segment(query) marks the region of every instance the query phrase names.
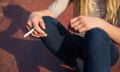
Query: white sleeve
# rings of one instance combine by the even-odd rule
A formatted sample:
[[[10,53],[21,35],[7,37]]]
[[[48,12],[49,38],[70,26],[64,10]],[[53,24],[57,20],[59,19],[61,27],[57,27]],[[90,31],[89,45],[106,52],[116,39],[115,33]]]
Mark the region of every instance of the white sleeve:
[[[57,17],[65,10],[68,5],[70,0],[56,0],[48,7],[49,11],[50,9],[56,18]]]

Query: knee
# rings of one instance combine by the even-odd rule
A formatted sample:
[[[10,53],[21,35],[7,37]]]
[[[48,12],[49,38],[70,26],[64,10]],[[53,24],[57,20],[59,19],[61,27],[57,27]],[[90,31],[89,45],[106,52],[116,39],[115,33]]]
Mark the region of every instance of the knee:
[[[86,33],[88,34],[93,35],[103,35],[107,33],[103,30],[99,28],[94,28],[90,30]]]
[[[105,31],[99,28],[95,28],[91,30],[86,33],[85,38],[85,44],[86,44],[90,47],[96,46],[94,47],[99,48],[98,46],[100,46],[100,47],[104,45],[105,46],[109,46],[111,44],[112,40]],[[100,49],[102,49],[101,47]],[[103,48],[104,48],[104,47],[103,46]]]
[[[49,35],[52,33],[56,33],[58,29],[58,26],[59,22],[55,19],[49,16],[43,16],[43,20],[45,24],[46,28],[44,31]]]
[[[87,31],[85,36],[90,39],[93,39],[91,40],[97,39],[101,40],[105,38],[109,38],[108,34],[103,30],[99,28],[94,28],[92,29],[88,31]]]
[[[50,25],[50,26],[55,25],[59,22],[55,19],[49,16],[43,16],[43,20],[47,26]]]

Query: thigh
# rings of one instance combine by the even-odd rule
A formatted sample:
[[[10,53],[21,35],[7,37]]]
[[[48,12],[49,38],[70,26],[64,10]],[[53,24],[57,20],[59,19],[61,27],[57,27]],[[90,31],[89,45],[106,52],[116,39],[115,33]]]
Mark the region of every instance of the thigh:
[[[114,42],[111,40],[110,42],[111,48],[110,52],[111,60],[111,66],[112,66],[118,61],[119,57],[119,53],[117,48]]]
[[[87,60],[94,60],[92,59],[93,57],[95,61],[94,62],[96,61],[95,65],[99,62],[100,64],[100,62],[104,64],[108,62],[109,62],[110,65],[114,65],[117,61],[119,56],[118,51],[115,45],[115,44],[109,36],[104,30],[97,28],[95,28],[91,30],[86,33],[85,40],[86,46],[85,44],[84,51],[85,53],[83,54],[87,55],[85,57],[90,59],[85,59]],[[105,62],[103,63],[103,59]]]
[[[62,24],[56,20],[50,17],[43,17],[44,21],[46,25],[46,29],[45,31],[48,35],[47,37],[41,38],[43,42],[51,52],[58,56],[60,58],[68,62],[70,61],[70,62],[76,59],[76,57],[80,56],[80,54],[82,51],[81,52],[82,46],[82,44],[83,38],[79,36],[71,34],[69,31],[64,28],[64,26],[62,26]]]

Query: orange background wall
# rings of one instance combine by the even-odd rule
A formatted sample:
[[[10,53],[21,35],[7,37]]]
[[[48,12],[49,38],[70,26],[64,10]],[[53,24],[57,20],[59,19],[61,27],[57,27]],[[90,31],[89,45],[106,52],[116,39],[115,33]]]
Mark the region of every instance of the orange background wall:
[[[4,7],[4,11],[2,8],[1,11],[3,11],[4,15],[0,22],[0,72],[50,72],[48,71],[57,72],[66,72],[67,70],[61,66],[61,64],[65,64],[57,58],[52,54],[51,54],[40,40],[41,39],[31,38],[33,37],[23,38],[24,33],[26,32],[25,25],[27,21],[29,15],[31,11],[41,10],[47,8],[48,6],[52,1],[53,0],[0,0],[0,6]],[[62,23],[67,29],[67,25],[70,18],[72,18],[72,14],[73,4],[69,4],[71,5],[65,10],[65,12],[57,19],[62,22]],[[112,72],[120,72],[120,61],[112,68]]]

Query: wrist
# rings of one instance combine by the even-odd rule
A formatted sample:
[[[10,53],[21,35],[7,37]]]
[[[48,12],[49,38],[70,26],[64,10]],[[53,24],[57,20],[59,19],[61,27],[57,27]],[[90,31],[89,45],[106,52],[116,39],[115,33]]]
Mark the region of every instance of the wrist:
[[[55,18],[54,14],[52,13],[53,12],[48,9],[44,9],[46,10],[39,11],[39,13],[38,14],[42,16],[50,16]]]
[[[102,23],[99,27],[105,31],[107,31],[112,25],[108,22],[104,21],[104,23]]]
[[[48,9],[46,9],[44,10],[32,12],[31,17],[37,16],[41,17],[44,16],[48,16],[55,17],[53,13]]]

